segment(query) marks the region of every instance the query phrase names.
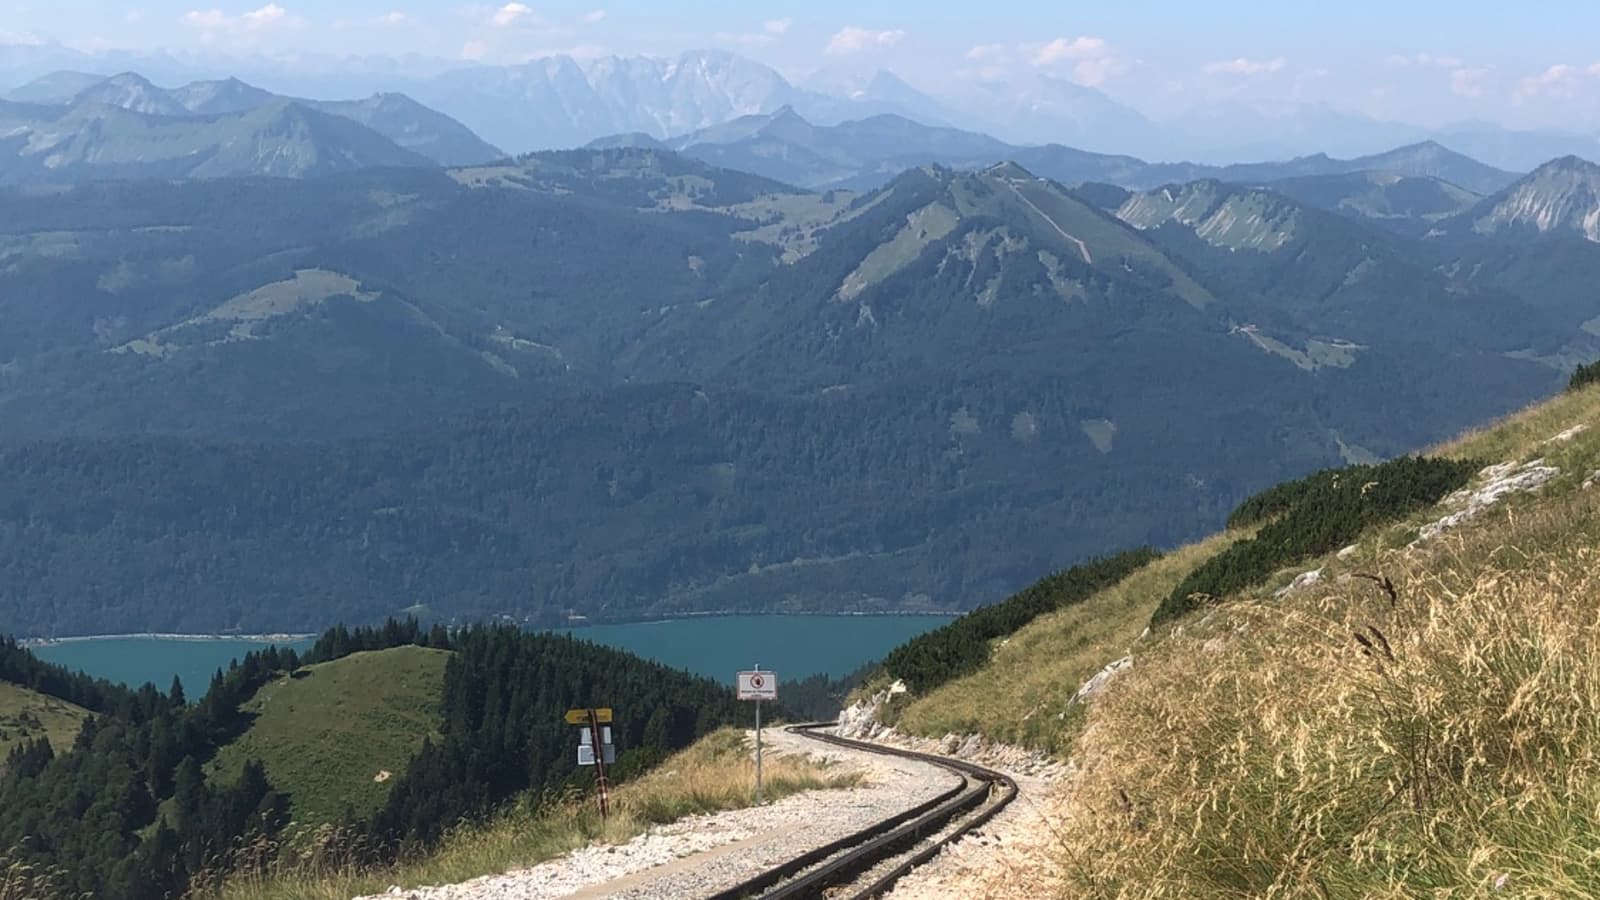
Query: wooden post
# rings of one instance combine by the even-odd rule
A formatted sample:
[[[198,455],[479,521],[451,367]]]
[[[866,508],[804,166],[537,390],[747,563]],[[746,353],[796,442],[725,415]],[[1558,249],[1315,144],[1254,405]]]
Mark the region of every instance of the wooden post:
[[[609,809],[608,786],[605,768],[604,749],[600,727],[595,709],[589,708],[588,715],[597,779],[597,794],[602,823],[607,819]]]

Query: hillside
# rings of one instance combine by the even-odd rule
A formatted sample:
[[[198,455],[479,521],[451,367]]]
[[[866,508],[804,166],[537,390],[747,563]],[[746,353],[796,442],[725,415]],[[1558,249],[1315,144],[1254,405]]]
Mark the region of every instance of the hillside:
[[[1573,235],[1591,242],[1600,242],[1600,215],[1595,212],[1600,203],[1600,165],[1575,157],[1565,157],[1546,164],[1468,214],[1474,231],[1480,234],[1507,232],[1523,235],[1553,233]]]
[[[94,179],[171,178],[218,178],[236,176],[312,177],[381,166],[431,166],[431,162],[356,122],[289,101],[280,101],[231,116],[199,118],[175,115],[164,104],[140,102],[124,95],[112,98],[133,108],[97,100],[92,87],[88,99],[65,108],[0,104],[0,185],[59,185]]]
[[[6,682],[0,682],[0,762],[19,746],[41,738],[47,739],[55,752],[60,753],[70,747],[89,712],[71,703]]]
[[[1207,533],[1248,493],[1325,465],[1400,454],[1520,405],[1559,384],[1568,359],[1598,353],[1574,282],[1570,309],[1509,283],[1431,265],[1459,247],[1443,238],[1421,244],[1270,191],[1202,181],[1140,194],[1092,197],[1008,164],[974,172],[915,168],[872,194],[810,193],[655,148],[540,154],[485,168],[367,171],[320,180],[94,184],[55,195],[13,194],[3,244],[0,395],[9,429],[0,457],[15,475],[0,488],[0,572],[54,598],[10,613],[27,633],[304,629],[307,614],[369,623],[408,608],[449,623],[489,616],[556,624],[574,613],[611,621],[712,611],[959,610],[1007,593],[1060,564],[1133,545],[1175,546]],[[1528,251],[1477,236],[1475,274]]]
[[[236,782],[247,760],[260,760],[271,783],[288,797],[292,821],[313,824],[372,815],[386,800],[389,790],[427,738],[437,740],[447,651],[413,646],[360,653],[298,669],[262,686],[240,709],[250,718],[248,730],[220,750],[208,767],[207,778]]]
[[[1270,182],[1271,189],[1310,205],[1374,222],[1414,238],[1424,237],[1437,223],[1466,211],[1482,199],[1480,195],[1437,178],[1400,175],[1378,170],[1342,174],[1302,176]]]
[[[933,736],[976,732],[1076,761],[1080,774],[1058,786],[1047,813],[1066,826],[1049,862],[1013,877],[1011,888],[1149,896],[1211,897],[1312,892],[1344,896],[1403,896],[1426,890],[1471,894],[1505,885],[1534,896],[1588,896],[1600,888],[1589,860],[1600,834],[1593,812],[1600,788],[1584,761],[1597,753],[1596,622],[1593,557],[1600,540],[1600,511],[1591,489],[1600,468],[1600,391],[1586,387],[1435,448],[1436,456],[1471,463],[1469,486],[1439,503],[1368,528],[1346,546],[1285,566],[1255,585],[1217,598],[1171,625],[1145,628],[1171,590],[1204,561],[1241,545],[1262,525],[1252,524],[1167,555],[1113,587],[1039,618],[994,645],[987,666],[930,691],[896,696],[884,714],[906,732]],[[1241,508],[1241,522],[1308,488],[1309,480]]]
[[[258,872],[305,849],[324,864],[371,866],[412,859],[470,822],[492,818],[520,796],[559,805],[592,786],[591,776],[570,765],[572,732],[561,716],[573,706],[612,705],[619,755],[613,776],[623,781],[737,718],[736,701],[723,685],[573,638],[488,626],[450,630],[391,620],[376,629],[330,628],[304,656],[276,648],[253,652],[215,677],[205,695],[190,702],[176,686],[169,694],[94,681],[42,663],[10,640],[0,640],[0,679],[76,698],[96,712],[79,740],[57,754],[40,738],[10,756],[0,779],[0,845],[10,871],[44,873],[59,894],[157,900],[203,889],[235,870]]]
[[[6,100],[40,107],[38,113],[94,107],[114,107],[149,117],[180,121],[167,122],[169,131],[180,139],[194,140],[193,134],[207,134],[221,122],[239,130],[252,112],[287,103],[314,109],[355,123],[439,165],[470,165],[491,162],[506,155],[483,141],[462,124],[399,93],[388,92],[351,100],[311,100],[275,94],[234,78],[192,82],[173,88],[162,88],[136,73],[128,72],[109,77],[57,71],[6,94]],[[96,136],[102,153],[115,156],[128,137],[124,132]],[[273,174],[259,168],[244,168],[230,174]],[[37,132],[28,143],[35,150],[43,137]]]

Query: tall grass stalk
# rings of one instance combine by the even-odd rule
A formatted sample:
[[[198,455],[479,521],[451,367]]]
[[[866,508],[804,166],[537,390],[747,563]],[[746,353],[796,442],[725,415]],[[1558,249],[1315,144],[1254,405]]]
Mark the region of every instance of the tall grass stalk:
[[[1128,897],[1600,897],[1600,504],[1592,493],[1575,493],[1557,501],[1502,514],[1449,540],[1383,555],[1380,562],[1398,589],[1394,603],[1368,579],[1347,579],[1280,601],[1235,603],[1192,625],[1148,655],[1091,710],[1081,742],[1082,773],[1072,786],[1062,854],[1068,895]]]

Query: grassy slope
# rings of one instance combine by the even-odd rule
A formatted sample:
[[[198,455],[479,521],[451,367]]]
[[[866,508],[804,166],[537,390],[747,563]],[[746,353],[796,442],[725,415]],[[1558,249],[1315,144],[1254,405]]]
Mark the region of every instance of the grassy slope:
[[[1432,510],[1365,534],[1355,550],[1289,570],[1216,610],[1184,620],[1172,633],[1138,637],[1157,601],[1205,552],[1189,547],[1079,607],[1042,618],[997,649],[991,667],[911,703],[899,722],[923,734],[972,729],[1075,757],[1083,768],[1057,800],[1064,827],[1060,876],[1069,895],[1202,897],[1243,896],[1478,896],[1504,889],[1521,896],[1600,897],[1600,489],[1581,486],[1600,466],[1600,388],[1552,400],[1434,450],[1441,455],[1520,464],[1541,460],[1561,474],[1534,494],[1514,494],[1475,520],[1432,540],[1413,544],[1421,525],[1457,508]],[[1089,708],[1061,716],[1065,699],[1084,679],[1131,646],[1136,664]],[[1321,566],[1325,581],[1280,600],[1271,596],[1300,572]],[[1393,579],[1397,603],[1365,577],[1372,573]],[[1227,537],[1200,546],[1215,551]]]
[[[977,673],[951,682],[910,703],[896,721],[897,727],[915,734],[980,733],[999,741],[1065,754],[1081,724],[1080,708],[1069,709],[1067,702],[1076,688],[1110,662],[1125,655],[1141,635],[1157,605],[1197,565],[1239,536],[1230,533],[1176,551],[1083,603],[1042,616],[996,646],[990,663]]]
[[[89,715],[88,711],[62,700],[40,694],[19,686],[0,682],[0,763],[14,747],[26,740],[46,737],[58,753],[70,747],[85,719]]]
[[[246,873],[230,882],[219,894],[225,900],[340,900],[357,895],[381,893],[393,885],[405,887],[456,883],[533,865],[591,844],[622,844],[653,826],[690,816],[749,806],[754,791],[754,767],[748,734],[724,728],[667,760],[650,773],[615,790],[611,817],[602,825],[591,800],[578,797],[540,806],[527,799],[492,822],[458,831],[434,854],[392,869],[364,870],[344,863],[338,852],[329,852],[336,842],[315,842],[268,872]],[[763,761],[764,797],[770,802],[803,790],[849,788],[860,783],[858,774],[834,771],[829,765],[807,758],[767,754]]]
[[[359,654],[304,669],[305,677],[280,679],[265,686],[244,707],[258,716],[247,732],[219,753],[209,769],[213,777],[235,779],[247,759],[260,758],[272,783],[291,797],[295,822],[313,824],[337,820],[349,802],[359,816],[376,808],[384,799],[391,782],[378,780],[382,771],[399,775],[427,735],[434,735],[447,652],[432,649],[406,647]]]

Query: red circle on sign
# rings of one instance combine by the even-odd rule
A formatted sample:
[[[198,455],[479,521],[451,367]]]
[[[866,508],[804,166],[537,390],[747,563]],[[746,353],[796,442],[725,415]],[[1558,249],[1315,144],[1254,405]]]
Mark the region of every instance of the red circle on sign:
[[[764,681],[762,677],[758,675],[751,677],[751,685],[755,688],[760,688],[764,686]]]

